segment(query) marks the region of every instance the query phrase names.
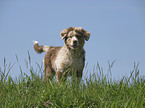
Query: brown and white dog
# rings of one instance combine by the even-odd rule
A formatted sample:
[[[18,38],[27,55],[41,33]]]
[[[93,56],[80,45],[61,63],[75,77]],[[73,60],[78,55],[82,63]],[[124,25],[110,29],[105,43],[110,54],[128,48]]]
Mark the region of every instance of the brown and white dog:
[[[59,84],[61,80],[61,79],[66,80],[67,78],[67,76],[73,76],[73,78],[77,78],[80,83],[81,77],[82,79],[82,74],[85,63],[85,51],[83,47],[86,39],[86,41],[88,41],[90,36],[90,33],[82,28],[80,27],[69,27],[61,32],[60,34],[62,38],[62,40],[65,39],[65,45],[62,47],[43,46],[39,46],[37,41],[34,41],[34,48],[37,53],[39,53],[46,52],[46,56],[45,54],[43,61],[45,70],[44,77],[44,79],[48,79],[46,78],[53,79],[56,73],[56,77]]]

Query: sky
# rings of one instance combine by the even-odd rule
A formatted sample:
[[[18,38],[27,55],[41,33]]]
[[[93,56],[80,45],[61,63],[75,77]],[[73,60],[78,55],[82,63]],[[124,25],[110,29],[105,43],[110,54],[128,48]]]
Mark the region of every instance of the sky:
[[[41,54],[37,54],[34,50],[32,41],[35,40],[39,41],[40,45],[63,46],[65,42],[61,39],[60,32],[64,29],[71,27],[81,27],[90,32],[91,33],[89,41],[86,41],[84,48],[86,51],[86,63],[87,65],[83,73],[87,72],[86,71],[90,74],[97,73],[97,72],[93,70],[97,65],[97,61],[102,69],[103,67],[104,74],[108,74],[108,60],[110,63],[116,60],[112,68],[112,77],[115,79],[119,79],[124,76],[129,77],[130,73],[133,69],[135,63],[139,63],[140,76],[145,76],[145,0],[40,0],[0,0],[0,62],[0,66],[3,71],[4,67],[4,57],[7,64],[11,63],[13,66],[9,74],[14,78],[20,75],[19,65],[21,65],[22,69],[26,74],[31,74],[26,68],[26,61],[28,61],[28,50],[31,57],[31,63],[34,69],[39,67],[35,64],[37,63],[41,65],[43,57],[45,53]],[[19,64],[17,61],[16,54],[19,60]],[[85,78],[88,74],[85,74],[84,74]]]

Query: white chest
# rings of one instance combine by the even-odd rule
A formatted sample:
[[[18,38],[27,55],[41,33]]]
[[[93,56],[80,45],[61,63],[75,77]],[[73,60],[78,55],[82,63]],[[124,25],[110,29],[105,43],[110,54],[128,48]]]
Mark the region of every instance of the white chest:
[[[62,48],[59,52],[56,58],[54,65],[54,70],[56,71],[63,72],[68,69],[71,70],[75,71],[80,70],[83,68],[83,63],[84,65],[83,61],[84,62],[82,57],[78,55],[72,55],[69,51]]]

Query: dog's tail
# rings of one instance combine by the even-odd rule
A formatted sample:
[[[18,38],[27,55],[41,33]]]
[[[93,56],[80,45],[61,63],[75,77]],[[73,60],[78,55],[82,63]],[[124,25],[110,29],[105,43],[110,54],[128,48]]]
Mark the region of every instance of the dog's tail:
[[[33,41],[34,43],[34,48],[37,53],[47,52],[50,48],[50,46],[40,46],[38,45],[38,41]]]

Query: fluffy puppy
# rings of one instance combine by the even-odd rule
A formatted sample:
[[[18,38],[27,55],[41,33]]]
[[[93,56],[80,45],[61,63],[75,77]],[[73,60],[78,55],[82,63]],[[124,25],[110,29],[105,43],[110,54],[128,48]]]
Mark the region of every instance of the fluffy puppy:
[[[48,79],[46,78],[53,79],[56,73],[56,77],[59,84],[61,80],[61,79],[66,80],[67,78],[67,76],[72,76],[76,80],[80,82],[81,78],[82,78],[82,74],[85,63],[85,51],[83,47],[85,43],[85,41],[88,41],[90,37],[90,33],[82,28],[80,27],[70,27],[64,30],[60,33],[62,40],[64,39],[65,41],[64,40],[65,45],[60,47],[44,46],[39,46],[37,41],[34,41],[34,48],[37,53],[39,53],[46,52],[46,56],[45,54],[43,61],[45,70],[44,77],[44,79]]]

